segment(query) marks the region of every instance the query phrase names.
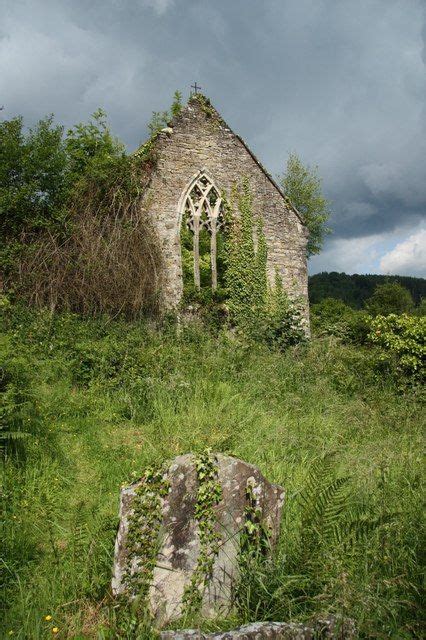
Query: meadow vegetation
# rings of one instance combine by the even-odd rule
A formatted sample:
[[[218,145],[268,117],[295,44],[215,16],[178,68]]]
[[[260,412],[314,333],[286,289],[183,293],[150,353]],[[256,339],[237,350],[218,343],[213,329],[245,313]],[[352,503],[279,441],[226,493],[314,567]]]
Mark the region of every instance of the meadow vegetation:
[[[186,310],[162,319],[156,312],[161,262],[152,231],[139,206],[145,184],[155,164],[152,139],[182,107],[177,93],[171,111],[154,113],[150,128],[152,138],[131,157],[110,133],[102,111],[64,134],[49,118],[27,133],[20,117],[0,124],[0,210],[5,241],[0,249],[0,264],[6,295],[1,295],[0,380],[0,432],[4,477],[4,538],[2,636],[24,639],[62,638],[135,639],[156,637],[147,613],[111,597],[110,584],[120,488],[179,454],[212,450],[234,455],[258,466],[268,479],[285,486],[286,496],[280,541],[272,559],[253,557],[245,565],[232,619],[208,623],[188,618],[180,623],[221,629],[256,620],[306,621],[316,615],[337,614],[355,619],[361,638],[421,638],[422,568],[422,430],[424,426],[425,324],[424,307],[399,285],[383,283],[359,311],[331,297],[311,306],[312,339],[308,341],[297,300],[289,300],[278,274],[272,287],[266,277],[267,252],[261,221],[252,215],[250,189],[246,181],[238,195],[239,217],[228,226],[219,246],[219,289],[211,294],[206,239],[201,247],[201,292],[191,289],[191,238],[183,230],[182,241]],[[313,205],[304,213],[313,225],[312,253],[320,249],[329,205],[321,198],[319,178],[296,162],[296,167]]]
[[[110,598],[110,579],[120,486],[142,475],[149,464],[155,466],[180,453],[211,449],[235,455],[259,466],[268,478],[285,486],[287,495],[279,547],[272,563],[250,564],[234,618],[216,624],[221,628],[253,620],[305,620],[316,614],[336,613],[355,618],[362,637],[421,638],[421,558],[422,526],[421,483],[422,408],[419,387],[411,384],[401,388],[392,374],[383,372],[373,347],[345,344],[341,338],[329,335],[280,350],[241,337],[226,330],[211,332],[201,322],[177,325],[172,318],[160,325],[101,317],[89,320],[76,315],[30,310],[3,299],[2,376],[2,427],[21,436],[4,440],[5,506],[5,609],[2,637],[45,638],[52,634],[65,638],[138,638],[154,636],[148,622],[137,618],[134,611]]]

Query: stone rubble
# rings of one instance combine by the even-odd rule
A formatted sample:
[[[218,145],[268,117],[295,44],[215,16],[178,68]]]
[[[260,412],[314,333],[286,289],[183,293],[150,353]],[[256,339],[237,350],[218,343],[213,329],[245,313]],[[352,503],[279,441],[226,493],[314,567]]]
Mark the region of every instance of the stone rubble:
[[[357,637],[354,623],[350,620],[345,620],[340,622],[334,617],[324,620],[318,620],[308,625],[296,623],[272,622],[261,622],[249,624],[230,631],[213,633],[205,633],[192,629],[176,631],[163,631],[160,635],[161,640],[327,640],[351,640]]]

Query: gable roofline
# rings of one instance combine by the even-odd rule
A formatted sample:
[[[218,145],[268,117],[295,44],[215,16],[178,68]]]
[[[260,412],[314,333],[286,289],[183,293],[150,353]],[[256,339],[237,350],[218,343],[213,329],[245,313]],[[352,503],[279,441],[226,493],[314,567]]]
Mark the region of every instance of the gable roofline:
[[[190,95],[187,105],[181,110],[183,111],[196,104],[205,112],[215,116],[225,128],[231,132],[243,146],[255,163],[257,165],[285,202],[287,206],[292,210],[299,220],[303,227],[308,228],[301,215],[297,209],[272,176],[265,168],[241,136],[233,131],[231,127],[227,124],[219,113],[211,103],[210,99],[200,93]],[[174,122],[179,118],[180,114],[174,118],[169,126],[173,126]]]
[[[300,213],[269,172],[265,168],[252,151],[242,137],[234,132],[211,103],[210,99],[200,93],[190,95],[186,105],[182,107],[180,113],[174,116],[168,124],[166,128],[160,130],[155,133],[135,150],[132,155],[137,156],[142,155],[145,149],[154,147],[160,136],[169,134],[175,125],[177,125],[185,112],[192,110],[194,106],[204,112],[207,117],[211,118],[213,117],[239,141],[265,176],[276,190],[284,201],[286,205],[296,216],[303,227],[307,230],[307,227]]]
[[[306,225],[302,218],[301,214],[299,212],[293,204],[288,196],[284,192],[272,176],[265,168],[248,146],[241,136],[234,132],[228,127],[230,131],[231,131],[244,147],[251,157],[278,192],[284,200],[286,204],[296,215],[303,226],[306,227]]]

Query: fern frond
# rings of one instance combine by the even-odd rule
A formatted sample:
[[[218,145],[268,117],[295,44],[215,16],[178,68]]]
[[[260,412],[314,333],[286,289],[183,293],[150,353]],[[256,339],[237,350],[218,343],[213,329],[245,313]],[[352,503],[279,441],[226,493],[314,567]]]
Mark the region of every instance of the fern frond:
[[[72,549],[74,561],[81,561],[83,560],[87,550],[88,540],[87,512],[85,503],[81,500],[76,506],[74,510],[71,527],[72,543]]]
[[[22,431],[8,431],[0,430],[0,440],[4,440],[13,441],[22,440],[30,437],[31,435],[30,433]]]

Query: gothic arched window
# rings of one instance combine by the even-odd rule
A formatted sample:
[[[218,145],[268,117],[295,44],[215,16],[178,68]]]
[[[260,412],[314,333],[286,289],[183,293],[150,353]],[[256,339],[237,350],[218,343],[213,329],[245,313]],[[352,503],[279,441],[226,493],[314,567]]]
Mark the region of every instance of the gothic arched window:
[[[217,234],[220,228],[224,226],[223,204],[221,195],[211,179],[203,171],[191,184],[183,200],[182,213],[182,224],[186,224],[193,237],[194,285],[200,291],[200,232],[205,229],[210,236],[211,288],[217,290]]]

